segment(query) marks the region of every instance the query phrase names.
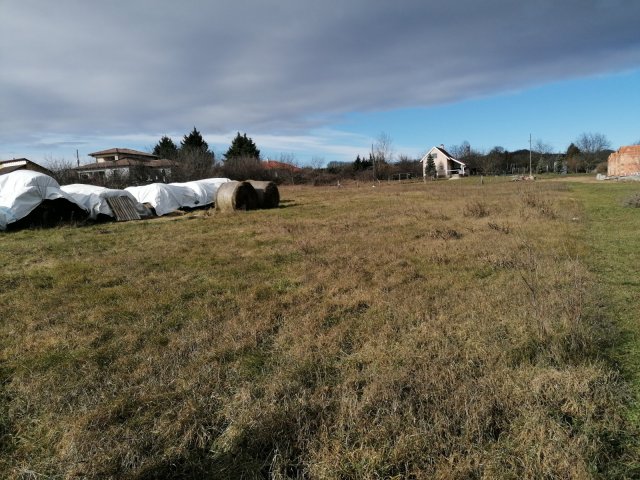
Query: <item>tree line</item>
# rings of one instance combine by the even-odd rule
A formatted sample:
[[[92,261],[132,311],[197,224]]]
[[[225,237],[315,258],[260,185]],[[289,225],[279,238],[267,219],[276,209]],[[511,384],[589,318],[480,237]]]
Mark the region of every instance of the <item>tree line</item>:
[[[610,143],[606,136],[600,133],[583,133],[563,152],[554,152],[551,146],[540,140],[536,141],[530,149],[521,149],[513,151],[509,151],[499,146],[494,147],[488,152],[484,153],[473,149],[467,141],[450,149],[452,155],[466,164],[470,174],[477,174],[492,175],[529,173],[529,169],[534,173],[586,173],[593,172],[606,173],[606,164],[608,157],[612,152]]]
[[[152,153],[162,159],[172,160],[173,164],[165,181],[179,182],[211,177],[226,177],[239,180],[249,179],[272,180],[282,183],[330,184],[349,179],[366,181],[413,177],[418,179],[423,174],[421,158],[412,158],[407,155],[394,155],[392,138],[386,133],[379,134],[367,155],[357,155],[353,161],[333,161],[325,165],[323,159],[315,157],[308,166],[299,166],[292,155],[282,155],[280,159],[284,168],[271,168],[262,161],[261,153],[255,142],[245,133],[238,132],[221,158],[217,158],[195,126],[177,145],[168,135],[163,135],[153,148]],[[447,147],[447,151],[455,158],[465,163],[467,172],[472,175],[496,175],[527,174],[530,167],[533,174],[546,173],[568,173],[595,172],[606,173],[606,161],[611,152],[609,140],[601,133],[583,133],[563,152],[556,152],[545,142],[538,140],[528,149],[509,151],[500,146],[495,146],[487,152],[476,150],[466,140],[460,144]],[[111,187],[149,183],[152,177],[148,167],[142,165],[131,168],[127,178],[116,175],[111,178],[98,180]],[[53,162],[55,176],[61,183],[72,183],[76,180],[72,165],[65,162]],[[432,158],[425,167],[429,176],[435,175],[435,165]]]
[[[264,176],[261,161],[261,154],[254,141],[244,133],[242,135],[238,132],[225,154],[223,162],[218,162],[214,153],[195,126],[192,131],[184,136],[179,146],[168,136],[163,136],[153,148],[152,153],[160,158],[174,161],[174,166],[171,170],[171,180],[176,181],[185,181],[216,176],[225,176],[233,178],[244,177],[260,178]]]
[[[551,146],[541,140],[537,140],[530,148],[509,151],[500,146],[496,146],[485,152],[474,149],[467,141],[445,148],[448,153],[465,164],[467,173],[471,175],[503,175],[528,174],[530,170],[532,174],[551,173],[587,173],[591,172],[606,173],[608,156],[612,152],[609,141],[605,135],[598,133],[583,133],[563,152],[554,152]],[[353,162],[330,162],[327,166],[327,173],[343,178],[362,179],[378,179],[399,178],[404,174],[421,178],[423,174],[421,158],[412,158],[407,155],[399,155],[394,159],[390,138],[385,134],[381,134],[368,155],[357,155]],[[427,176],[433,176],[437,173],[434,158],[427,158],[426,170]]]

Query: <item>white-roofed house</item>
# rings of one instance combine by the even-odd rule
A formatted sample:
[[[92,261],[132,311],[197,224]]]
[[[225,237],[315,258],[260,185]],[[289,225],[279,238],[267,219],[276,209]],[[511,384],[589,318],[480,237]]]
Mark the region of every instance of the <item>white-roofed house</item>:
[[[423,177],[427,177],[427,166],[430,156],[433,160],[435,165],[435,173],[437,177],[442,177],[449,178],[467,175],[467,171],[466,164],[455,158],[445,150],[444,145],[441,144],[439,147],[433,147],[423,156],[421,160],[423,168]]]

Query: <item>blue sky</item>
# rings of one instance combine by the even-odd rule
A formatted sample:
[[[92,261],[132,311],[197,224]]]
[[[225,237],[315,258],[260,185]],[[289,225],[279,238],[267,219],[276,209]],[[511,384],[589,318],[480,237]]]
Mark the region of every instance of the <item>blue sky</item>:
[[[219,0],[215,2],[148,0],[116,0],[109,2],[22,0],[0,0],[0,159],[25,157],[44,164],[54,160],[74,161],[77,149],[82,163],[90,160],[87,153],[113,147],[150,150],[163,134],[178,141],[196,125],[215,152],[222,155],[238,130],[253,138],[266,158],[293,158],[300,164],[353,160],[357,154],[366,154],[381,131],[391,136],[395,153],[416,157],[434,145],[469,142],[473,148],[486,151],[497,145],[512,150],[527,147],[529,134],[561,152],[583,132],[605,133],[614,148],[640,140],[640,38],[637,27],[640,5],[637,0],[539,0],[531,3],[506,0],[399,0],[301,1]]]
[[[555,82],[540,86],[442,105],[428,107],[362,114],[355,113],[334,127],[365,136],[377,131],[387,131],[394,141],[396,153],[416,155],[437,144],[458,145],[465,140],[480,151],[486,151],[495,146],[501,146],[508,150],[527,148],[530,133],[534,142],[538,139],[548,144],[556,151],[565,151],[569,144],[584,132],[604,132],[614,148],[640,141],[640,69]]]

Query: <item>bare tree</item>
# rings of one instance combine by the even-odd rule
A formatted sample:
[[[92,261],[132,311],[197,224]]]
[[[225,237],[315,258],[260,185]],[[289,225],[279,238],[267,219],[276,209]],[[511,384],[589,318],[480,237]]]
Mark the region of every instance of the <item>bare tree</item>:
[[[54,158],[48,154],[45,158],[45,162],[52,173],[53,178],[61,185],[65,185],[77,182],[78,176],[71,161],[66,160],[63,158]]]
[[[489,153],[485,155],[478,155],[474,162],[479,173],[486,175],[494,174],[499,171],[501,166],[504,162],[506,152],[504,148],[500,146],[496,146],[491,149]]]
[[[448,152],[452,154],[454,158],[461,160],[471,155],[471,147],[469,142],[465,140],[459,145],[453,145],[447,148]]]
[[[412,158],[408,155],[404,154],[399,154],[395,166],[396,173],[403,174],[409,174],[413,177],[418,177],[422,176],[422,166],[420,160]]]
[[[551,145],[545,142],[541,139],[536,139],[533,145],[532,150],[536,157],[537,163],[536,169],[537,173],[549,172],[550,170],[553,171],[553,159],[551,156],[553,149]]]
[[[596,153],[606,149],[610,148],[610,142],[604,134],[598,133],[592,133],[584,133],[580,135],[576,142],[577,147],[583,152]]]
[[[193,148],[183,148],[178,152],[176,164],[171,169],[171,180],[181,182],[201,179],[211,177],[213,173],[216,163],[215,156],[209,150]]]
[[[296,176],[300,177],[299,173],[301,170],[299,163],[296,158],[295,154],[291,153],[281,153],[279,158],[279,162],[282,163],[284,168],[280,171],[276,170],[274,174],[275,179],[282,182],[289,182],[292,184],[296,184]]]
[[[376,137],[374,145],[374,152],[375,160],[379,162],[391,162],[393,157],[393,142],[391,137],[388,133],[382,132]]]
[[[315,170],[319,170],[323,168],[326,162],[324,157],[318,156],[313,156],[310,161],[309,164],[311,168]]]
[[[589,171],[593,170],[599,161],[606,160],[603,155],[604,151],[610,148],[610,142],[604,134],[598,133],[592,133],[584,133],[579,136],[575,143],[584,158],[585,166],[586,170]]]
[[[320,184],[323,174],[323,170],[322,170],[325,166],[326,162],[325,158],[321,156],[313,156],[307,165],[309,165],[308,169],[305,169],[305,181],[309,182],[313,184]]]
[[[222,169],[225,176],[235,180],[245,180],[249,179],[260,180],[267,180],[268,175],[262,162],[258,158],[245,156],[239,156],[227,159],[224,163]]]

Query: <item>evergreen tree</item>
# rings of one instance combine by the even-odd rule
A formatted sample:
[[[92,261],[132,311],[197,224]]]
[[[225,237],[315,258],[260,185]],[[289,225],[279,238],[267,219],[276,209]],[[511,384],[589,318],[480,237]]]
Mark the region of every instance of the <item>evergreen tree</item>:
[[[176,159],[178,155],[178,148],[171,138],[165,135],[160,140],[155,146],[152,153],[160,158],[169,159]]]
[[[567,149],[566,153],[566,157],[568,158],[576,156],[580,154],[581,150],[573,143],[571,143]]]
[[[224,156],[226,160],[241,158],[251,158],[256,160],[260,160],[260,151],[250,137],[247,137],[246,132],[242,135],[238,132]]]
[[[433,176],[436,172],[436,167],[432,153],[427,156],[427,162],[426,169],[427,173],[429,176]]]
[[[357,157],[353,164],[353,169],[354,171],[358,171],[362,169],[362,162],[359,155],[357,155]]]
[[[584,161],[582,157],[582,153],[579,147],[578,147],[572,142],[567,149],[565,156],[565,163],[567,168],[576,173],[580,170],[584,170]]]
[[[183,139],[181,142],[181,150],[186,151],[200,151],[205,153],[209,153],[208,143],[205,141],[199,131],[194,127],[193,131],[183,137]]]
[[[194,127],[191,132],[183,137],[177,157],[177,165],[172,168],[172,177],[173,181],[187,181],[205,178],[212,175],[213,169],[215,165],[215,158],[214,153],[210,151],[207,143],[203,138],[199,131]]]

